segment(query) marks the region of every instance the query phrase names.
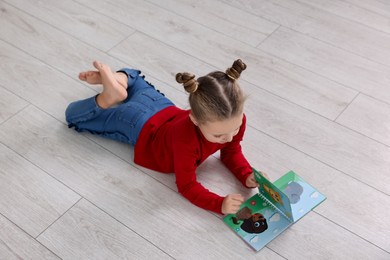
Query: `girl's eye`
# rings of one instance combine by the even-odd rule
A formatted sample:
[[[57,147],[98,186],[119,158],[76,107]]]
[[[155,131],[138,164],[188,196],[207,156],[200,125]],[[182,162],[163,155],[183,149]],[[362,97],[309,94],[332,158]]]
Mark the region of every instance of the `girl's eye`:
[[[214,135],[215,138],[219,138],[223,136],[221,135]]]

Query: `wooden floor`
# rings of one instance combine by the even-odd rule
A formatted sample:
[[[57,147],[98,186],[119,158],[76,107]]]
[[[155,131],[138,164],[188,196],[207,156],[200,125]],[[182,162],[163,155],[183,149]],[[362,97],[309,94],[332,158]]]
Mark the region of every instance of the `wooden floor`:
[[[85,0],[65,1],[35,0],[0,0],[0,259],[344,259],[390,259],[390,2],[385,0],[216,0],[212,1],[200,0]],[[253,166],[266,172],[273,181],[289,170],[296,172],[327,196],[326,201],[257,253],[250,248],[223,223],[220,216],[195,207],[177,193],[174,176],[161,174],[133,165],[133,147],[67,129],[63,111],[70,102],[97,94],[100,88],[85,84],[77,79],[78,72],[92,68],[91,63],[96,58],[116,69],[134,67],[142,70],[146,77],[180,107],[187,108],[187,97],[182,88],[174,79],[175,72],[188,71],[200,76],[214,70],[225,70],[237,58],[243,59],[249,67],[242,75],[241,84],[248,97],[245,110],[248,118],[248,127],[243,145],[244,153]],[[221,195],[240,192],[249,197],[253,193],[244,189],[221,164],[216,154],[199,167],[199,180],[208,188]]]

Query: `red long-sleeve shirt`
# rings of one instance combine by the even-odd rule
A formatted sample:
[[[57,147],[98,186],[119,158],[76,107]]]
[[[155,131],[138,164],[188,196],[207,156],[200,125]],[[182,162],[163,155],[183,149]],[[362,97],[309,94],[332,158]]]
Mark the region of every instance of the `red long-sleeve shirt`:
[[[238,133],[231,142],[223,144],[213,143],[206,140],[197,126],[193,124],[189,117],[189,110],[184,110],[171,106],[157,113],[147,121],[142,130],[135,146],[134,158],[134,162],[144,167],[164,173],[175,173],[177,187],[179,192],[192,203],[204,209],[213,211],[222,214],[221,209],[224,198],[206,189],[197,181],[196,174],[196,169],[204,160],[220,149],[221,155],[221,160],[227,167],[244,185],[247,178],[252,172],[252,168],[242,153],[240,142],[242,141],[246,125],[246,119],[244,115],[242,124]]]

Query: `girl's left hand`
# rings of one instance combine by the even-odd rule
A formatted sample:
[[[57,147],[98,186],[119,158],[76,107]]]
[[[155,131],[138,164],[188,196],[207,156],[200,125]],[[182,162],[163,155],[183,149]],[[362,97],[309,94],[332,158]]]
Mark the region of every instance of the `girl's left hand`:
[[[264,176],[267,180],[270,180],[268,175],[265,173],[260,171],[260,174]]]
[[[246,186],[250,188],[254,188],[259,187],[259,185],[256,181],[254,176],[254,172],[252,172],[251,175],[250,174],[246,180]]]
[[[246,180],[246,186],[252,188],[260,187],[259,186],[259,185],[256,181],[254,176],[254,172],[252,172],[252,174],[248,176],[248,178]],[[260,172],[261,176],[262,175],[269,180],[269,176],[265,173],[264,172]]]

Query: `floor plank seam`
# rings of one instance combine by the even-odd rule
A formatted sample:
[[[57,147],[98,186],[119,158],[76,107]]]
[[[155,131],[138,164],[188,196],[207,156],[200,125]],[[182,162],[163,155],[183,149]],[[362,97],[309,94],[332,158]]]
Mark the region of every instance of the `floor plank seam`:
[[[287,146],[300,153],[305,155],[313,160],[314,160],[322,164],[327,166],[332,169],[340,173],[353,179],[358,182],[367,186],[387,196],[390,196],[390,194],[385,193],[387,192],[382,191],[375,187],[357,178],[352,175],[345,172],[339,169],[334,166],[322,161],[319,159],[291,145],[272,136],[265,132],[264,132],[260,129],[258,129],[252,126],[248,126],[256,130],[273,139]]]

